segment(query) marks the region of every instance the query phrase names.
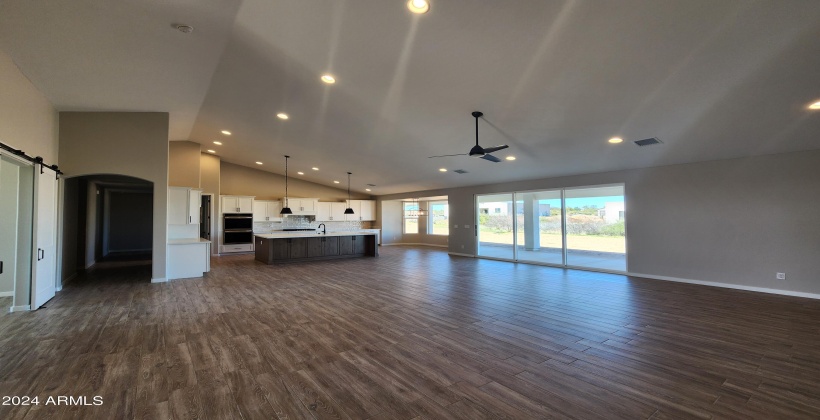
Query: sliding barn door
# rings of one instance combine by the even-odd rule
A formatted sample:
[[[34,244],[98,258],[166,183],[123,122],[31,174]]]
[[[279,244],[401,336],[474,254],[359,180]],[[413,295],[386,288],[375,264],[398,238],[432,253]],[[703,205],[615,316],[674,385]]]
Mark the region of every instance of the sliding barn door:
[[[56,288],[56,250],[57,203],[58,181],[55,173],[52,169],[36,167],[35,195],[36,199],[35,208],[35,241],[34,245],[36,262],[34,266],[32,280],[32,302],[31,309],[35,310],[55,296]]]

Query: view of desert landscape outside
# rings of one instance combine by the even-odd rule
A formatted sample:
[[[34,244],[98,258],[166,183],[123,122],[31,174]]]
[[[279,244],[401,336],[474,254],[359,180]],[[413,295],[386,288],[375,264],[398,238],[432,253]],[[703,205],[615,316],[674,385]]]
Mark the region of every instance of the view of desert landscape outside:
[[[514,259],[560,265],[564,263],[564,249],[566,249],[566,265],[621,271],[626,271],[626,217],[623,185],[612,186],[566,189],[557,190],[518,193],[512,194],[481,195],[477,196],[479,246],[478,255],[495,258]],[[566,213],[566,224],[561,220]]]

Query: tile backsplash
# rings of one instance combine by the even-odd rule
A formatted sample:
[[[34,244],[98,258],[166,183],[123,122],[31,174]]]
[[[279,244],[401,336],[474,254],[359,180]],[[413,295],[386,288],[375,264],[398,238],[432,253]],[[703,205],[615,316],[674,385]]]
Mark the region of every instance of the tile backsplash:
[[[371,229],[373,222],[367,221],[337,221],[319,222],[315,221],[313,216],[287,216],[283,222],[254,222],[253,227],[254,233],[267,233],[275,231],[280,231],[287,228],[317,229],[320,223],[325,223],[327,231],[343,231],[365,229]]]

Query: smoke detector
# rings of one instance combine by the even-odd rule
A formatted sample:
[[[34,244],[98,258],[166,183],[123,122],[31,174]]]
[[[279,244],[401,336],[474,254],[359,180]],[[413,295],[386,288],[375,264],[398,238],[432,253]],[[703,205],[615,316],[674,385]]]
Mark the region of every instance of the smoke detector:
[[[192,33],[194,29],[192,26],[181,24],[175,26],[175,28],[179,31],[183,33],[188,34]]]

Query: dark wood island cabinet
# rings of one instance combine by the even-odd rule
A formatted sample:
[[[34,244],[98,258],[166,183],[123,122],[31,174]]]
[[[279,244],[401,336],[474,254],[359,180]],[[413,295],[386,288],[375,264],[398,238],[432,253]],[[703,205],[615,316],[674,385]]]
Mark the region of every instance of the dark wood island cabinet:
[[[255,236],[255,259],[266,264],[276,264],[320,260],[372,256],[378,256],[377,236],[373,234],[363,234],[355,232],[347,234],[337,234],[317,235],[297,234],[287,235],[283,234],[259,235]]]

